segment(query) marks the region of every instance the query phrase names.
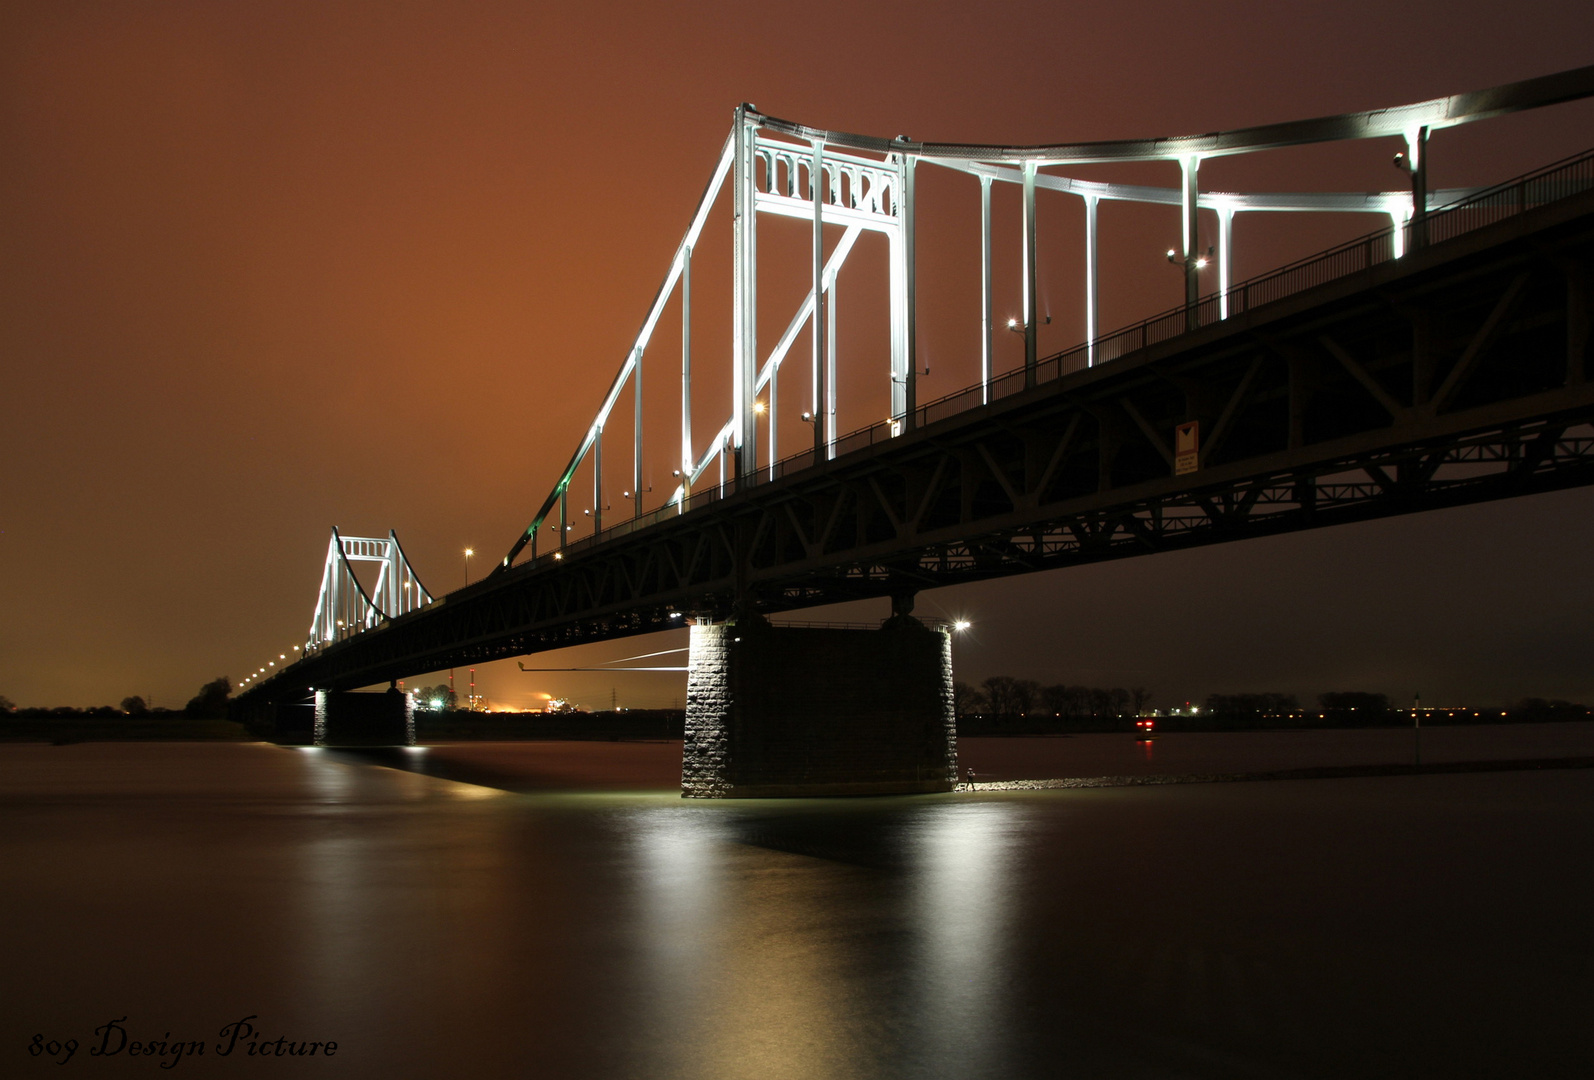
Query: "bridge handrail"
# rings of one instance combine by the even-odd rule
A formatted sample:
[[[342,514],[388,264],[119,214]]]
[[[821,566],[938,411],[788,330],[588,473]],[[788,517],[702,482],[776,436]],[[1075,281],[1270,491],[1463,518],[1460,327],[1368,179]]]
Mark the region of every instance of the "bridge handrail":
[[[1594,190],[1594,151],[1589,149],[1432,210],[1398,228],[1386,227],[1231,286],[1226,294],[1213,292],[1199,299],[1193,314],[1184,304],[1039,360],[1033,377],[1037,386],[1168,340],[1220,320],[1224,299],[1228,299],[1228,318],[1395,259],[1395,233],[1401,232],[1409,251],[1413,240],[1431,246],[1561,199]],[[919,427],[982,405],[987,392],[991,402],[1025,390],[1025,370],[1018,369],[930,401],[915,410]],[[696,490],[677,504],[664,506],[565,545],[563,553],[577,552],[626,535],[724,497],[717,485]],[[884,420],[836,438],[835,458],[896,437],[898,424]],[[814,465],[814,451],[807,450],[760,469],[748,480],[760,485]],[[531,564],[551,563],[560,553],[540,554]]]

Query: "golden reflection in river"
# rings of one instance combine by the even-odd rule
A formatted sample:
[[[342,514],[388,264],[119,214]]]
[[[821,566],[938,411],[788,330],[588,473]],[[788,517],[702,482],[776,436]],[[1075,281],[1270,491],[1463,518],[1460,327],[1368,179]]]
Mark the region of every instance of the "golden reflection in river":
[[[757,1076],[764,1080],[861,1080],[913,1060],[935,1075],[978,1075],[999,1038],[1006,993],[1010,808],[1002,803],[804,807],[744,804],[630,814],[626,825],[635,871],[639,987],[651,1075],[700,1078]],[[899,931],[904,924],[915,928],[907,941]]]
[[[397,1018],[428,995],[454,995],[484,980],[496,985],[513,985],[517,977],[501,951],[474,945],[483,926],[508,926],[514,915],[507,909],[516,893],[506,819],[500,815],[470,813],[463,819],[450,808],[505,796],[491,789],[340,760],[313,747],[300,750],[316,835],[297,843],[285,894],[296,931],[290,938],[302,1008],[330,1029],[381,1033],[387,1037],[403,1037]]]
[[[1016,1004],[1007,1000],[1014,958],[1009,955],[1010,923],[1012,918],[1015,809],[1010,803],[993,801],[959,804],[947,802],[921,808],[912,831],[915,858],[910,921],[921,943],[911,981],[916,993],[923,1038],[928,1039],[928,1056],[942,1076],[981,1075],[984,1063],[1000,1057],[1004,1021],[1012,1016]]]
[[[726,934],[721,902],[728,891],[725,880],[729,834],[721,815],[695,808],[641,809],[621,815],[636,910],[633,922],[637,955],[640,1043],[650,1047],[646,1059],[655,1075],[689,1077],[704,1042],[713,1038],[699,1020],[711,1007],[719,986],[718,961]]]

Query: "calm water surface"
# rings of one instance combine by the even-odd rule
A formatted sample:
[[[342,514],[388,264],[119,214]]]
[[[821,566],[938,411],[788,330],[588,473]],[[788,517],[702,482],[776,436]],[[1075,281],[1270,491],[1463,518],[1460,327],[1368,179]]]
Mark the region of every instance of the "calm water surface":
[[[669,790],[508,792],[306,751],[242,744],[0,745],[0,1075],[101,1075],[661,1078],[1587,1076],[1594,1067],[1587,1016],[1593,1003],[1594,770],[1580,770],[839,800],[684,803]],[[335,1058],[216,1056],[219,1029],[246,1016],[266,1040],[337,1041]],[[549,773],[602,772],[605,761],[647,788],[651,757],[623,743],[547,751]],[[202,1057],[90,1057],[96,1028],[120,1017],[133,1040],[205,1040]],[[64,1068],[28,1053],[34,1035],[81,1045]]]

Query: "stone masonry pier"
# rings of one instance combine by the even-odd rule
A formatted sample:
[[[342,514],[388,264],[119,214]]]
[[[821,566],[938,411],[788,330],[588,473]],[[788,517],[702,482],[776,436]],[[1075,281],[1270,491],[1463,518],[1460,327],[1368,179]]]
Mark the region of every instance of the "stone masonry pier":
[[[955,788],[957,768],[949,635],[902,614],[879,630],[773,626],[759,617],[692,627],[682,785],[684,797],[772,797],[945,792]]]
[[[394,688],[382,693],[366,693],[317,690],[314,701],[314,744],[324,746],[380,746],[413,745],[415,741],[412,699]]]

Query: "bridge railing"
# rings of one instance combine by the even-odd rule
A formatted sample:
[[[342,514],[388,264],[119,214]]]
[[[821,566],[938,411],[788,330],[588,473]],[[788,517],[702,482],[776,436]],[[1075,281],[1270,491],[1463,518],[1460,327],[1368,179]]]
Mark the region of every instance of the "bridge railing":
[[[1594,190],[1594,151],[1587,151],[1486,189],[1396,228],[1384,228],[1234,285],[1225,293],[1208,294],[1191,308],[1182,305],[1038,361],[1033,380],[1037,385],[1110,361],[1214,323],[1396,259],[1414,246],[1437,244],[1559,200]],[[1024,391],[1027,373],[1021,368],[926,403],[915,412],[918,425],[925,425]],[[722,498],[718,485],[701,487],[679,502],[644,514],[567,545],[564,552],[579,551],[628,534]],[[836,458],[897,437],[901,432],[898,423],[884,420],[839,437],[834,444]],[[760,469],[748,480],[756,485],[810,468],[816,463],[813,450],[807,450]],[[540,553],[537,562],[553,561],[554,552]]]

